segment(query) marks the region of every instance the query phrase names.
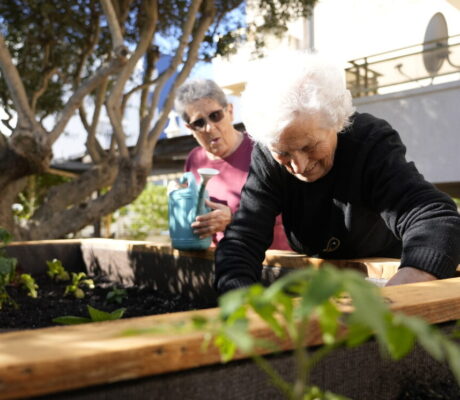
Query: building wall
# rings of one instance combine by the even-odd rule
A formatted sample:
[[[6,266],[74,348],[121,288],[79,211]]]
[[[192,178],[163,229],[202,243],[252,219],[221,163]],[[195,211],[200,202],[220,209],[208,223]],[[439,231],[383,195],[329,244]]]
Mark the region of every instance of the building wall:
[[[331,52],[340,61],[345,62],[354,59],[417,44],[423,43],[426,28],[432,16],[438,12],[442,12],[447,22],[449,35],[460,34],[460,10],[448,1],[444,0],[319,0],[314,11],[315,49],[322,51]]]
[[[400,134],[407,147],[407,158],[415,162],[420,171],[426,179],[434,183],[455,182],[460,182],[460,114],[459,110],[460,98],[460,81],[457,81],[394,93],[383,95],[365,97],[353,100],[358,112],[367,112],[387,120]]]

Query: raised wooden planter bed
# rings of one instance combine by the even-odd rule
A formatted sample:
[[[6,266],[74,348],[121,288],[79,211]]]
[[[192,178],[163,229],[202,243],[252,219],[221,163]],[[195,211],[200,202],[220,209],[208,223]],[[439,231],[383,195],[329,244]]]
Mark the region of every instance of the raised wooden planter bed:
[[[193,314],[215,315],[219,309],[203,310],[82,325],[12,332],[0,334],[0,399],[27,398],[42,396],[47,399],[113,399],[124,398],[147,399],[251,399],[280,398],[279,393],[269,385],[265,377],[250,360],[242,359],[221,365],[216,349],[202,350],[203,335],[197,332],[184,335],[145,335],[125,337],[120,334],[127,328],[148,328],[160,323],[189,319]],[[191,298],[215,296],[211,286],[213,252],[181,252],[149,243],[105,240],[82,240],[20,243],[11,244],[8,249],[9,254],[18,258],[23,266],[31,260],[34,268],[44,268],[44,261],[57,257],[71,270],[103,271],[119,282],[166,288],[173,293],[187,293]],[[311,379],[320,386],[356,399],[395,399],[414,379],[434,385],[448,385],[453,391],[457,388],[447,370],[418,349],[402,361],[396,363],[380,359],[375,343],[370,342],[356,349],[339,350],[318,365]],[[449,329],[452,321],[460,319],[460,277],[447,280],[385,288],[381,290],[393,309],[420,316],[434,324],[443,323],[445,329]],[[268,282],[291,268],[305,266],[309,260],[319,267],[322,261],[284,252],[268,252],[265,262],[264,277]],[[355,268],[374,278],[388,278],[397,270],[397,260],[349,260],[335,263],[340,267]],[[283,343],[284,353],[270,356],[273,363],[287,377],[293,372],[289,343]],[[271,335],[262,322],[254,318],[252,328],[256,334],[265,337]],[[313,346],[321,343],[319,333],[313,328],[308,345]]]

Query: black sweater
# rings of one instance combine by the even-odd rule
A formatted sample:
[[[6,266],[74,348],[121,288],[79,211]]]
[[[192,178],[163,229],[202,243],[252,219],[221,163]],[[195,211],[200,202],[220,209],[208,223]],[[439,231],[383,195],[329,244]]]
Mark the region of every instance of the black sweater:
[[[216,277],[215,286],[219,293],[260,281],[262,261],[271,242],[275,216],[281,212],[286,233],[292,248],[296,251],[314,257],[337,259],[372,257],[388,257],[401,258],[401,266],[412,266],[430,273],[440,278],[451,277],[460,261],[460,218],[456,206],[450,198],[425,180],[413,164],[405,159],[405,148],[397,132],[385,121],[368,114],[354,114],[352,124],[338,135],[338,142],[333,167],[327,175],[312,183],[301,182],[274,160],[267,147],[256,145],[253,151],[251,165],[247,181],[243,189],[240,206],[216,251]]]

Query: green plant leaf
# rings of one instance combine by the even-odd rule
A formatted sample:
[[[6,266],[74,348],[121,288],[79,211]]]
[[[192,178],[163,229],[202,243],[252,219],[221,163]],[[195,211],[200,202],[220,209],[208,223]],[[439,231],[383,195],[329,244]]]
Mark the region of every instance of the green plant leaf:
[[[38,289],[38,285],[36,283],[34,278],[29,274],[21,274],[20,277],[20,281],[21,285],[25,287],[28,292],[28,296],[29,296],[33,298],[37,298],[38,294],[37,289]]]
[[[75,316],[60,316],[62,317],[57,317],[52,320],[53,322],[65,325],[72,325],[77,324],[88,323],[92,322],[90,318],[81,317]]]
[[[215,337],[214,341],[214,345],[218,348],[221,355],[221,358],[223,362],[227,362],[234,358],[237,348],[235,343],[223,334],[217,334]]]
[[[220,315],[224,320],[235,314],[243,305],[247,304],[246,300],[248,296],[248,288],[241,288],[239,289],[232,290],[219,297],[218,301],[220,310]]]
[[[339,275],[335,271],[328,266],[325,266],[318,270],[311,280],[307,290],[301,294],[302,298],[299,310],[301,316],[309,316],[315,307],[328,301],[334,295],[338,294],[342,289],[342,281]]]
[[[6,245],[11,242],[12,238],[12,236],[8,231],[3,228],[0,228],[0,241],[3,242],[3,245]]]
[[[407,326],[402,323],[399,318],[393,318],[392,314],[388,313],[388,320],[389,320],[387,332],[386,337],[384,344],[386,348],[389,352],[392,358],[397,360],[400,359],[409,353],[409,351],[413,348],[415,341],[415,335],[413,331]]]
[[[438,333],[435,328],[428,324],[423,320],[419,318],[415,317],[407,316],[402,314],[398,314],[394,317],[398,320],[412,331],[416,336],[417,340],[424,349],[434,358],[439,361],[442,361],[444,356],[443,347]]]
[[[355,347],[363,343],[368,340],[373,336],[373,332],[369,327],[360,323],[349,323],[348,328],[346,342],[347,347]]]
[[[344,271],[343,274],[345,291],[350,295],[354,309],[352,317],[352,322],[356,322],[369,327],[379,337],[384,341],[387,331],[387,325],[385,318],[388,308],[383,301],[376,286],[364,280],[362,276],[353,271]]]
[[[456,379],[459,384],[460,382],[460,347],[455,343],[451,341],[447,340],[443,340],[443,346],[445,350],[446,358],[450,368]]]
[[[209,321],[207,318],[201,315],[195,315],[192,317],[192,321],[194,328],[199,329],[197,330],[202,329],[206,327]]]
[[[54,259],[50,261],[46,261],[46,263],[48,267],[47,273],[50,278],[63,281],[70,280],[70,276],[68,272],[69,271],[66,271],[60,260],[59,260],[55,258]]]
[[[0,256],[0,274],[5,276],[9,276],[7,284],[11,281],[13,275],[16,268],[17,263],[17,259],[13,258],[5,257]]]
[[[328,301],[316,307],[316,311],[321,329],[324,343],[327,344],[334,344],[339,324],[339,318],[341,313],[333,303]]]
[[[115,320],[122,318],[123,315],[126,310],[125,308],[121,308],[116,310],[112,312],[107,312],[100,310],[97,309],[89,305],[87,305],[88,312],[90,316],[92,322],[97,322]]]
[[[280,337],[284,336],[284,331],[281,325],[275,316],[277,309],[274,305],[261,296],[252,299],[251,305],[253,309],[270,327],[277,336]]]

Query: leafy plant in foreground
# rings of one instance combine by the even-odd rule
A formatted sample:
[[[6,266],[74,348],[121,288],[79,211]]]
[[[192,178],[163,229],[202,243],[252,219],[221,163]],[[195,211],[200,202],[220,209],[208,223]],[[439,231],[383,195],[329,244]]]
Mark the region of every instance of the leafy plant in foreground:
[[[71,272],[71,284],[67,285],[64,292],[64,296],[68,294],[73,294],[77,298],[82,299],[85,295],[83,288],[85,286],[90,289],[94,288],[94,283],[92,279],[88,279],[86,273],[82,272],[77,273]]]
[[[109,321],[121,319],[126,309],[122,308],[116,310],[112,312],[106,312],[87,305],[89,317],[71,316],[64,316],[58,317],[53,319],[53,322],[58,323],[64,325],[70,325],[86,323],[95,322]]]
[[[385,303],[377,287],[363,279],[362,275],[352,270],[338,270],[330,265],[318,269],[310,268],[293,272],[274,282],[270,287],[266,288],[259,284],[231,291],[219,298],[220,315],[212,320],[199,315],[194,317],[192,322],[183,321],[172,326],[166,326],[140,331],[132,330],[125,334],[154,333],[174,330],[178,332],[189,332],[194,329],[206,332],[207,342],[217,346],[224,362],[233,359],[237,350],[249,356],[269,377],[271,381],[287,399],[298,400],[314,399],[337,400],[345,397],[325,391],[311,384],[310,374],[315,365],[328,354],[340,347],[356,347],[372,338],[376,340],[382,353],[396,360],[408,354],[417,342],[436,360],[446,362],[460,383],[460,347],[435,327],[418,318],[392,312]],[[294,382],[285,380],[261,354],[261,350],[277,351],[280,340],[290,341],[293,345],[296,370]],[[276,340],[260,339],[250,332],[250,315],[255,313],[264,321],[274,334]],[[313,351],[306,346],[310,332],[319,332],[322,338],[323,345]]]
[[[289,399],[336,399],[341,398],[311,385],[309,379],[311,369],[326,355],[340,346],[356,347],[374,336],[382,352],[397,360],[407,355],[417,341],[432,357],[439,361],[446,361],[457,379],[460,383],[460,347],[444,335],[437,329],[418,318],[391,312],[375,286],[367,282],[355,271],[339,270],[329,266],[316,270],[312,268],[295,272],[277,281],[265,290],[260,284],[230,292],[219,299],[221,310],[221,324],[214,335],[214,342],[226,361],[233,358],[237,349],[251,356],[258,366],[264,370],[278,389]],[[266,342],[255,337],[249,332],[249,312],[254,312],[265,321],[278,338],[292,340],[297,370],[295,383],[286,382],[266,360],[257,354],[256,350],[267,346]],[[320,329],[324,345],[318,350],[311,352],[304,345],[315,321]]]

